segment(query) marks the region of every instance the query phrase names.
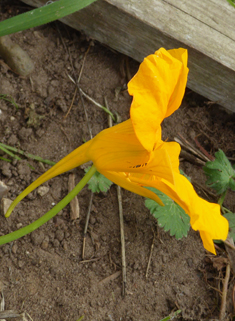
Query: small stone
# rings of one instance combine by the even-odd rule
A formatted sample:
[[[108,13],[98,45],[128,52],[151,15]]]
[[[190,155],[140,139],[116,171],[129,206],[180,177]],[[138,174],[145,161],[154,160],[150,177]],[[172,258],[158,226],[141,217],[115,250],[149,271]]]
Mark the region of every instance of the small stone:
[[[42,249],[46,250],[48,248],[49,244],[49,238],[47,235],[42,242],[41,247]]]
[[[96,222],[96,218],[93,216],[91,216],[90,219],[90,224],[94,225]]]
[[[52,197],[56,200],[60,200],[61,198],[61,190],[62,192],[61,184],[60,184],[58,179],[55,179],[51,186],[51,193]]]
[[[63,241],[63,247],[66,252],[68,249],[68,245],[66,241]]]
[[[192,258],[188,258],[187,261],[187,263],[189,267],[193,267],[193,259]]]
[[[2,198],[1,203],[1,211],[2,215],[5,215],[12,202],[12,200],[6,198]]]
[[[29,183],[31,178],[31,171],[29,165],[28,167],[28,163],[27,160],[23,160],[19,162],[18,161],[17,167],[18,173],[21,179],[26,181],[26,183]]]
[[[41,197],[47,194],[49,190],[49,187],[45,186],[40,186],[37,190],[38,195],[42,196]]]
[[[0,37],[0,54],[10,68],[20,75],[22,76],[26,76],[30,74],[34,69],[34,65],[33,62],[29,56],[19,45],[14,43],[9,36],[2,36],[4,37]]]
[[[2,250],[4,253],[5,254],[9,253],[10,249],[10,245],[9,244],[5,244],[2,248]]]
[[[20,229],[21,228],[23,224],[21,223],[19,223],[16,225],[17,229]]]
[[[3,175],[9,178],[11,178],[12,174],[10,167],[11,167],[10,163],[6,162],[3,162],[1,167],[2,173]]]
[[[12,253],[15,254],[17,253],[18,247],[17,243],[15,243],[14,245],[13,243],[12,249]]]
[[[26,128],[22,127],[19,131],[18,134],[20,139],[23,140],[27,140],[29,136],[31,136],[33,132],[32,128]]]
[[[14,88],[9,80],[5,78],[1,77],[0,86],[0,92],[8,95],[13,96],[15,94],[14,89]],[[1,104],[2,105],[1,108],[2,109],[4,110],[4,106]]]
[[[45,133],[45,130],[44,130],[40,128],[40,130],[39,128],[36,132],[36,134],[38,137],[42,137]]]
[[[60,246],[60,243],[58,239],[55,239],[53,242],[54,247],[57,248]]]
[[[24,261],[23,260],[19,260],[18,263],[18,267],[21,268],[24,266]]]
[[[55,234],[56,239],[60,241],[61,242],[64,238],[64,231],[62,230],[57,230]]]
[[[18,142],[17,136],[13,134],[13,136],[12,134],[8,140],[8,145],[14,146],[15,144],[16,146],[17,140]]]
[[[41,231],[36,231],[38,230],[34,231],[31,234],[31,239],[33,244],[36,245],[41,245],[45,237],[43,232]]]
[[[66,102],[62,99],[58,99],[57,102],[57,104],[64,113],[66,113],[68,108]]]

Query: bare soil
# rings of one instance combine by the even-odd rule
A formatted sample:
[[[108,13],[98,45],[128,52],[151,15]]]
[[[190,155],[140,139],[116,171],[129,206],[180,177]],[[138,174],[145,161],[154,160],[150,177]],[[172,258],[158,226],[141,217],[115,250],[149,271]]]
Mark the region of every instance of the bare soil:
[[[112,186],[109,192],[94,195],[85,255],[86,261],[82,261],[83,231],[91,192],[86,188],[79,194],[80,218],[74,221],[70,220],[70,206],[65,207],[59,215],[36,231],[18,240],[0,247],[0,282],[7,309],[28,312],[27,320],[77,320],[83,316],[86,321],[138,321],[158,321],[180,308],[179,320],[206,320],[218,318],[221,300],[217,291],[224,276],[224,267],[217,269],[213,265],[214,258],[204,250],[198,233],[190,230],[188,237],[177,241],[161,229],[144,205],[144,199],[122,189],[126,248],[127,274],[126,296],[121,295],[122,285],[121,272],[121,255],[118,206],[116,188]],[[21,32],[10,37],[27,51],[34,63],[35,71],[28,77],[22,78],[0,63],[0,94],[11,95],[19,107],[0,99],[0,141],[46,159],[58,161],[90,137],[82,103],[78,93],[72,105],[75,87],[67,75],[78,78],[88,48],[80,83],[81,88],[102,105],[106,96],[111,111],[118,113],[123,121],[128,118],[131,99],[125,89],[129,73],[133,76],[138,68],[138,63],[93,41],[60,23],[56,22],[42,27]],[[235,157],[234,134],[234,117],[215,104],[187,89],[182,107],[163,123],[163,139],[172,140],[180,134],[196,147],[195,137],[211,156],[220,148],[230,157]],[[68,172],[48,182],[49,192],[42,197],[35,191],[19,204],[9,219],[0,215],[0,235],[6,234],[32,222],[49,210],[68,193]],[[7,197],[12,200],[49,167],[25,158],[21,161],[6,162],[0,161],[0,179],[10,188]],[[200,186],[205,186],[206,179],[201,166],[182,159],[182,169],[192,178],[199,195],[215,202],[217,197],[207,193]],[[108,127],[107,114],[86,99],[85,105],[93,135]],[[28,9],[17,2],[5,1],[0,6],[0,20]],[[232,195],[228,195],[225,204],[230,210],[235,210]],[[85,173],[80,167],[74,170],[77,183]],[[147,279],[146,271],[154,235],[154,246]],[[225,256],[222,248],[218,253]],[[66,117],[71,103],[72,108]]]

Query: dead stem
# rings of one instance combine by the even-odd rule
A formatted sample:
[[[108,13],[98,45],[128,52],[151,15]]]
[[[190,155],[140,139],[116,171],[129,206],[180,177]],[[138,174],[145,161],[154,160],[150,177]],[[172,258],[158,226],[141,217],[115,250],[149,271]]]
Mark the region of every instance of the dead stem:
[[[122,294],[123,298],[125,296],[126,282],[126,268],[125,249],[125,243],[124,228],[123,213],[122,202],[121,187],[119,186],[117,186],[117,191],[119,210],[120,226],[121,244],[122,262]]]
[[[230,276],[230,264],[228,263],[226,267],[226,274],[224,279],[223,288],[221,303],[221,307],[220,311],[219,320],[221,321],[225,319],[226,307],[227,292],[228,288],[228,284]]]
[[[122,296],[125,297],[126,291],[126,264],[125,245],[124,225],[123,215],[122,198],[121,191],[121,187],[119,186],[117,186],[117,194],[118,200],[119,214],[120,226],[121,246],[122,266]],[[110,114],[108,116],[108,121],[109,127],[112,127],[112,118]],[[106,108],[109,110],[108,102],[106,97],[104,97],[105,103]]]
[[[65,116],[64,115],[64,119],[66,119],[70,112],[72,108],[77,92],[79,88],[78,85],[80,82],[82,74],[84,68],[85,62],[87,55],[89,52],[91,45],[90,43],[89,46],[83,58],[82,64],[79,75],[77,81],[77,85],[75,89],[71,104],[70,105],[69,109]]]
[[[85,248],[86,242],[87,232],[90,216],[91,209],[93,198],[93,194],[91,191],[91,194],[89,204],[88,211],[86,216],[86,220],[84,230],[83,243],[82,254],[82,258],[84,261],[85,255]]]
[[[70,219],[73,220],[77,219],[79,218],[80,212],[79,204],[77,196],[76,196],[71,200],[70,205]],[[75,175],[76,174],[73,173],[69,174],[68,185],[68,192],[71,192],[75,187]]]
[[[118,271],[113,274],[100,281],[98,284],[104,284],[108,283],[108,282],[113,280],[120,276],[121,275],[121,271]]]
[[[79,264],[81,264],[95,262],[101,259],[102,258],[104,257],[102,255],[102,257],[85,260],[80,261]]]
[[[235,246],[228,241],[226,240],[225,239],[224,244],[225,244],[232,249],[235,250]]]
[[[150,252],[148,263],[146,271],[146,279],[147,279],[150,266],[152,255],[154,246],[155,238],[155,233],[153,229],[153,238],[151,247]]]
[[[182,147],[189,151],[204,161],[210,161],[210,159],[208,157],[198,150],[185,139],[182,135],[178,133],[179,137],[180,135],[181,141],[179,138],[175,137],[174,140],[179,143]]]

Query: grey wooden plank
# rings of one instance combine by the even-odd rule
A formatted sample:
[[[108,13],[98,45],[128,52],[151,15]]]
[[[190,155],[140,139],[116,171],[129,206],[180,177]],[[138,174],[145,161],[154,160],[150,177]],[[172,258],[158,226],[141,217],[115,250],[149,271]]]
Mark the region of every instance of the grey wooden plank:
[[[185,0],[149,0],[145,1],[129,0],[99,0],[88,7],[74,14],[62,19],[63,22],[78,30],[83,31],[89,36],[141,62],[145,56],[152,53],[160,47],[165,47],[166,49],[182,47],[187,48],[189,52],[189,74],[188,87],[213,101],[217,102],[231,111],[235,111],[235,33],[235,9],[224,0],[196,0],[192,3]],[[37,6],[45,4],[47,0],[24,0],[25,3]]]

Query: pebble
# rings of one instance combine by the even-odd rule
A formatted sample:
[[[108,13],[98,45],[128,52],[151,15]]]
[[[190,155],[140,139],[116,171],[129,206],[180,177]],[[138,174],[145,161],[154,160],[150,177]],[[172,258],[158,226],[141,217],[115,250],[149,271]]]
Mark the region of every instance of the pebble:
[[[18,142],[17,136],[13,134],[13,136],[12,134],[8,140],[8,145],[14,146],[15,144],[16,146],[17,140]]]
[[[18,134],[20,139],[23,140],[27,140],[29,136],[31,136],[33,132],[32,128],[27,128],[23,127],[19,130]]]
[[[10,81],[4,78],[1,78],[0,87],[0,92],[6,94],[7,94],[14,97],[15,91],[14,93],[14,88],[10,82]],[[1,103],[1,109],[4,110],[5,108],[4,109],[4,104]],[[6,112],[8,109],[7,107]]]
[[[53,242],[53,246],[56,248],[58,248],[60,245],[60,243],[58,239],[55,239]]]
[[[60,99],[58,99],[57,102],[57,104],[64,113],[66,113],[68,109],[68,107],[65,101],[66,100]]]
[[[48,248],[49,244],[49,236],[45,236],[45,237],[41,244],[41,248],[45,250]]]
[[[14,245],[13,243],[12,249],[12,253],[15,254],[16,254],[18,249],[18,245],[15,243]]]
[[[10,249],[10,245],[9,244],[5,244],[2,248],[3,253],[5,254],[9,253]]]
[[[34,69],[34,65],[32,60],[26,52],[19,45],[14,43],[9,36],[2,36],[4,37],[0,37],[0,54],[10,68],[20,75],[22,76],[26,76],[30,74]]]
[[[21,268],[24,266],[24,261],[23,260],[19,260],[18,263],[18,267]]]
[[[37,194],[41,196],[41,197],[47,194],[49,190],[49,187],[45,186],[40,186],[37,190]]]
[[[9,178],[11,178],[12,174],[11,170],[10,167],[11,169],[11,164],[7,162],[3,162],[1,167],[2,173],[3,175]]]
[[[24,225],[21,223],[17,223],[16,227],[18,228],[16,229],[19,229]],[[22,214],[24,214],[23,212]]]
[[[61,242],[64,238],[64,231],[60,229],[56,231],[55,234],[56,239]]]
[[[68,249],[68,243],[65,241],[63,241],[63,247],[66,252]]]
[[[5,215],[12,202],[12,200],[6,198],[2,198],[1,203],[1,214],[4,215]]]
[[[90,224],[94,225],[96,222],[96,218],[93,216],[91,216],[90,219]]]
[[[61,199],[61,189],[62,191],[61,185],[58,180],[56,180],[52,183],[51,188],[51,194],[54,199],[57,200]]]
[[[41,245],[43,241],[45,238],[44,233],[41,231],[36,231],[38,230],[34,231],[31,234],[31,240],[34,245]]]

